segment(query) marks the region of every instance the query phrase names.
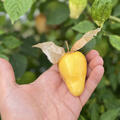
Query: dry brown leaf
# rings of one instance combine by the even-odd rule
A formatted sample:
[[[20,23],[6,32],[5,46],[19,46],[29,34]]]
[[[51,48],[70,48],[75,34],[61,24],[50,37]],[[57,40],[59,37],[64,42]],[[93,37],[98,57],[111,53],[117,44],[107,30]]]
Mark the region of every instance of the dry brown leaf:
[[[40,48],[47,56],[50,62],[54,64],[56,64],[59,60],[65,53],[65,52],[64,48],[60,47],[56,45],[52,42],[43,42],[45,43],[40,43],[36,45],[32,46],[35,47]]]
[[[97,35],[97,33],[101,31],[101,28],[96,28],[98,29],[87,32],[84,36],[83,34],[83,37],[79,40],[72,46],[71,51],[76,51],[80,49],[86,45],[89,41],[93,39],[93,37]]]

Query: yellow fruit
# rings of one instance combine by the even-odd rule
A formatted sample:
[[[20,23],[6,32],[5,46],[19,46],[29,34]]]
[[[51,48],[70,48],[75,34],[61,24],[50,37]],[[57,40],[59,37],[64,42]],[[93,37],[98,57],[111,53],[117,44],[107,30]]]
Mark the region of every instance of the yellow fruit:
[[[59,64],[58,63],[60,73],[64,80],[70,92],[73,96],[80,96],[84,89],[85,82],[87,71],[87,62],[85,57],[82,53],[77,51],[78,52],[71,52],[65,53],[65,55],[60,59]]]
[[[47,20],[45,15],[43,14],[38,15],[35,19],[35,25],[38,32],[39,33],[44,33],[48,32],[49,28],[47,24]]]

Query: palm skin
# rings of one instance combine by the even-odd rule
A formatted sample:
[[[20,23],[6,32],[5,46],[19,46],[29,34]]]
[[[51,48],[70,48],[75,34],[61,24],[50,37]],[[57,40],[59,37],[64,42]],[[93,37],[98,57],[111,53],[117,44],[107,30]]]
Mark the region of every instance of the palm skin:
[[[84,91],[80,97],[75,97],[70,94],[58,71],[57,65],[54,65],[48,70],[44,73],[34,82],[30,84],[26,85],[17,85],[15,82],[14,73],[12,68],[10,64],[6,61],[2,59],[0,59],[0,67],[1,65],[0,72],[0,111],[2,116],[2,120],[77,120],[82,109],[85,104],[93,92],[100,81],[104,73],[103,62],[102,58],[100,57],[97,51],[93,50],[86,55],[86,56],[88,63],[88,72]]]

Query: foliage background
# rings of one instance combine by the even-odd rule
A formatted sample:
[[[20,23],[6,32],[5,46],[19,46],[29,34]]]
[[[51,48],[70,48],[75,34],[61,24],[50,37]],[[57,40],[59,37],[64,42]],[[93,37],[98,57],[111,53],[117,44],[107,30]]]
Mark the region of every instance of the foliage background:
[[[17,20],[13,25],[7,14],[7,9],[12,11],[11,7],[6,9],[4,8],[8,5],[3,5],[3,1],[0,1],[0,57],[4,58],[10,61],[14,69],[17,83],[20,84],[24,84],[32,82],[42,73],[51,66],[51,64],[46,57],[40,50],[36,48],[32,48],[32,44],[33,45],[40,42],[51,41],[55,42],[58,45],[65,47],[65,40],[68,40],[69,46],[71,46],[77,40],[82,37],[83,34],[90,30],[97,28],[96,24],[92,20],[90,12],[90,8],[94,0],[89,0],[86,8],[79,18],[76,20],[70,18],[69,15],[68,0],[61,0],[59,3],[58,0],[31,0],[31,5],[25,7],[23,11],[19,12],[20,17],[23,13],[27,13],[18,20],[18,16],[14,14],[10,15],[13,16],[12,21],[13,22]],[[120,16],[120,0],[112,0],[113,9],[111,14],[119,19],[115,20],[111,18],[106,21],[103,27],[101,32],[90,42],[83,48],[82,47],[81,51],[86,54],[89,50],[94,49],[98,50],[104,59],[105,73],[103,78],[101,82],[89,101],[87,103],[83,109],[79,118],[79,120],[120,120],[120,61],[120,24],[119,20]],[[35,17],[40,13],[45,15],[47,19],[47,23],[49,27],[48,31],[43,33],[39,33],[35,26]],[[8,2],[12,0],[4,0]],[[39,26],[38,22],[36,26]],[[11,5],[12,6],[12,2]]]

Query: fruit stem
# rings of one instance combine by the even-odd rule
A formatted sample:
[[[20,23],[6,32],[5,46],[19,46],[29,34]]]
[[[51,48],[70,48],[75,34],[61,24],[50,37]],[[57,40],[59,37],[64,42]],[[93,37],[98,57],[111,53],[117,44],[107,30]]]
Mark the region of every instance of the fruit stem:
[[[67,41],[65,41],[66,46],[67,48],[68,53],[69,51],[69,46]]]
[[[120,22],[120,18],[114,16],[110,16],[110,19],[116,21],[116,22]]]

